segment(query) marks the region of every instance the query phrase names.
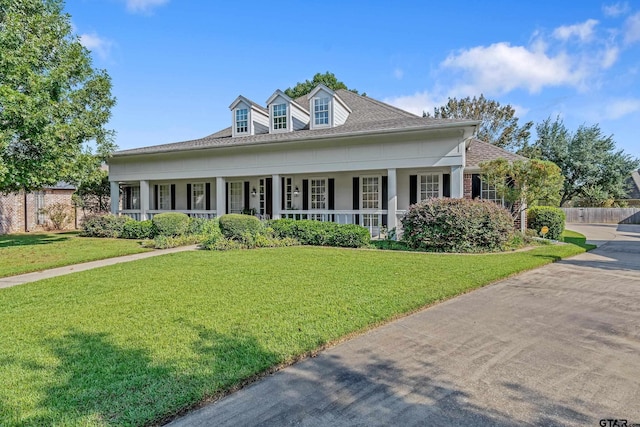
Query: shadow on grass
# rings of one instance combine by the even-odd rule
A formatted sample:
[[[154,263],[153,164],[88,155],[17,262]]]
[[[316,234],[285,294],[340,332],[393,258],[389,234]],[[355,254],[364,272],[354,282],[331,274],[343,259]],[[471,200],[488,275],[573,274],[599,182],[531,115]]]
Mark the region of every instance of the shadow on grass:
[[[264,351],[253,337],[223,335],[199,326],[197,330],[199,338],[192,346],[193,354],[191,358],[182,358],[178,361],[155,359],[151,353],[132,344],[131,348],[114,344],[108,334],[72,331],[62,337],[45,341],[46,345],[59,361],[51,373],[54,385],[37,392],[45,397],[38,403],[38,415],[15,424],[21,426],[44,425],[81,425],[94,424],[145,425],[175,414],[201,401],[216,391],[233,386],[242,380],[277,363],[277,356]],[[176,354],[185,353],[180,349],[176,349]]]
[[[55,243],[65,241],[78,234],[76,232],[54,233],[19,234],[13,234],[0,236],[0,248],[19,246],[26,246],[46,244]]]

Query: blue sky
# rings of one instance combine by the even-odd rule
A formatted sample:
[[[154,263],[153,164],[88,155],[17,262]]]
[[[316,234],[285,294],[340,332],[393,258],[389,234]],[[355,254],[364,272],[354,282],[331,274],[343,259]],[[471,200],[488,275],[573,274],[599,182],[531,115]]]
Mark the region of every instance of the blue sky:
[[[640,158],[637,127],[640,122],[640,1],[603,2],[595,1],[456,1],[436,2],[414,1],[332,1],[228,2],[184,0],[67,0],[66,9],[83,44],[92,51],[95,67],[106,69],[113,79],[113,92],[118,102],[108,127],[117,131],[116,144],[124,149],[204,137],[231,124],[230,104],[240,94],[262,104],[277,89],[285,89],[320,72],[331,71],[349,86],[370,96],[419,114],[445,103],[447,98],[481,95],[515,107],[521,122],[542,120],[560,115],[572,131],[582,124],[599,124],[604,133],[613,135],[619,149]]]

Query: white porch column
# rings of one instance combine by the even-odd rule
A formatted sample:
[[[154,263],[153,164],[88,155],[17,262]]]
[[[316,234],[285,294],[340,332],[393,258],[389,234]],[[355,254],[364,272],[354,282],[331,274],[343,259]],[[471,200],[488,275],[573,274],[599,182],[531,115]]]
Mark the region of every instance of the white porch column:
[[[110,188],[111,214],[117,215],[119,210],[120,204],[120,189],[119,182],[115,181],[110,181]]]
[[[281,216],[281,196],[282,192],[280,176],[279,174],[273,174],[272,177],[272,206],[273,212],[272,219],[279,219]]]
[[[397,217],[396,213],[397,209],[397,186],[396,169],[387,169],[387,190],[388,196],[387,207],[388,211],[387,224],[388,229],[390,230],[397,227]]]
[[[226,213],[226,181],[224,177],[216,177],[216,216],[219,217]]]
[[[142,221],[147,219],[147,212],[150,208],[149,180],[140,180],[140,220]]]
[[[450,194],[451,198],[463,198],[464,194],[464,181],[463,166],[452,166],[451,171],[450,180],[451,190]]]

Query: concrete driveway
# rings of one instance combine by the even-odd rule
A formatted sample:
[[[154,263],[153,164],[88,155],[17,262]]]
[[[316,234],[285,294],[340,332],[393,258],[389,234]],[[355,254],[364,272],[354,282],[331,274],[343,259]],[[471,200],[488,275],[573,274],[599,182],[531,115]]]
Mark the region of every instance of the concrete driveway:
[[[303,426],[438,425],[508,426],[517,425],[599,425],[599,419],[627,419],[629,424],[640,422],[640,226],[570,226],[601,245],[597,250],[520,275],[448,301],[365,334],[279,372],[221,400],[173,422],[171,426],[299,425]]]

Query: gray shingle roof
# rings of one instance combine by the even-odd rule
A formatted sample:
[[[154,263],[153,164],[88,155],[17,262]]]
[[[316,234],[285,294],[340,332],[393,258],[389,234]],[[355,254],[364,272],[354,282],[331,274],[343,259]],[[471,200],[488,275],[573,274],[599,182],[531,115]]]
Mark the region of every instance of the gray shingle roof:
[[[473,125],[479,123],[475,120],[459,119],[444,119],[424,118],[368,97],[361,96],[347,90],[335,91],[352,111],[344,125],[328,128],[311,130],[307,129],[285,133],[252,135],[233,138],[231,126],[203,138],[186,141],[119,151],[113,153],[115,157],[122,156],[182,151],[222,147],[254,145],[280,142],[297,141],[338,136],[344,136],[400,130],[439,128],[460,125]],[[297,103],[305,105],[306,96],[296,99]]]
[[[466,153],[466,167],[479,167],[479,164],[483,162],[493,160],[499,158],[504,158],[510,161],[521,160],[526,160],[526,158],[517,154],[508,151],[489,143],[477,139],[473,139],[467,148]]]

